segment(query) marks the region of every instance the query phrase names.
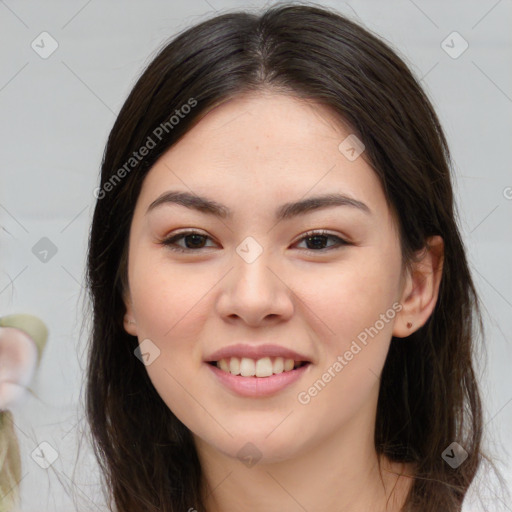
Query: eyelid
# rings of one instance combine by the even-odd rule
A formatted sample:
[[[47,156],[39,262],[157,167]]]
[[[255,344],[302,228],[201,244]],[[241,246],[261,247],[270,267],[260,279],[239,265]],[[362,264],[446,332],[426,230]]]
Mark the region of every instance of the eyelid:
[[[335,234],[323,229],[318,229],[316,230],[310,230],[300,235],[298,239],[292,243],[293,245],[304,241],[308,238],[318,236],[335,239],[337,240],[337,245],[317,250],[311,249],[301,249],[302,252],[310,253],[322,254],[353,244],[341,236]],[[165,246],[169,249],[176,252],[187,253],[202,252],[203,248],[192,249],[176,246],[172,247],[175,240],[183,238],[189,235],[199,235],[211,240],[214,240],[210,236],[198,230],[189,228],[182,231],[175,232],[170,236],[168,236],[158,243]]]
[[[190,235],[199,235],[211,240],[213,240],[211,236],[205,233],[200,230],[191,228],[186,229],[175,231],[170,235],[163,238],[158,244],[166,246],[171,250],[178,252],[186,252],[190,253],[194,252],[198,252],[204,248],[196,249],[191,249],[179,247],[172,247],[174,240],[180,239]]]
[[[309,249],[302,249],[302,251],[309,254],[313,253],[320,254],[325,254],[333,250],[340,249],[345,246],[352,245],[348,240],[341,236],[330,232],[324,229],[319,229],[315,230],[310,230],[303,234],[299,236],[296,242],[293,243],[294,245],[305,240],[310,237],[321,236],[337,240],[337,244],[333,246],[322,249],[317,250]]]

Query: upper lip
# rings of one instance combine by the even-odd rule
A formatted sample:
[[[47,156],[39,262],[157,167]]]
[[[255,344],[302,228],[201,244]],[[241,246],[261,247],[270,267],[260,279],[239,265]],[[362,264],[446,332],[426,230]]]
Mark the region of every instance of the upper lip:
[[[295,361],[300,361],[311,362],[309,358],[293,350],[281,346],[270,344],[251,345],[249,344],[236,344],[224,347],[214,352],[205,359],[206,362],[212,362],[233,357],[246,358],[257,360],[266,357],[282,357],[285,359],[292,359]]]

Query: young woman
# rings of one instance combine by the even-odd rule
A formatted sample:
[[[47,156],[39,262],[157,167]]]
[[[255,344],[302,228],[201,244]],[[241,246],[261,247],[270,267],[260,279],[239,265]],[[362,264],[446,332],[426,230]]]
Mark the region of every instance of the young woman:
[[[473,363],[476,332],[481,326],[477,299],[455,216],[448,147],[433,107],[402,60],[376,36],[332,10],[314,6],[280,5],[258,15],[240,12],[221,15],[186,30],[164,47],[143,73],[122,108],[109,137],[102,166],[88,254],[88,284],[93,304],[93,327],[88,366],[87,411],[94,444],[114,511],[289,511],[354,512],[365,511],[458,512],[481,461],[482,409]]]

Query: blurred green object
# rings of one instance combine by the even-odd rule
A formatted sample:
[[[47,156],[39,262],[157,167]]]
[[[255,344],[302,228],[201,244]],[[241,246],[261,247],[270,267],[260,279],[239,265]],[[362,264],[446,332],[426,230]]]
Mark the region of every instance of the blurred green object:
[[[21,461],[18,440],[16,434],[12,412],[3,409],[0,413],[0,512],[12,512],[19,503],[19,485],[21,478]],[[46,325],[37,317],[29,314],[13,314],[0,318],[0,327],[10,327],[18,329],[24,332],[34,341],[37,348],[37,364],[39,365],[43,350],[47,342],[48,332]]]
[[[0,317],[0,327],[11,327],[19,329],[25,332],[29,337],[33,339],[37,347],[38,353],[38,363],[40,362],[41,356],[48,337],[48,331],[46,325],[38,317],[27,314],[14,314],[3,317]]]
[[[19,483],[21,479],[21,461],[18,442],[15,431],[12,413],[8,410],[0,411],[0,512],[11,512],[19,502]]]

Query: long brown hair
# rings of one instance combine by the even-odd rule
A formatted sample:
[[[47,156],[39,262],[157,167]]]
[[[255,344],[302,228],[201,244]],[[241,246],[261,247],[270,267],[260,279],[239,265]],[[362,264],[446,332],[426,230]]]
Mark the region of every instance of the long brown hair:
[[[133,213],[143,180],[153,164],[215,105],[244,92],[267,89],[314,100],[327,107],[365,143],[365,158],[378,176],[387,199],[398,220],[404,265],[408,264],[430,235],[441,235],[445,245],[444,269],[436,308],[427,323],[405,340],[393,338],[382,374],[375,429],[375,449],[392,460],[414,462],[418,470],[403,510],[417,512],[460,511],[462,502],[482,460],[482,407],[474,366],[476,342],[483,332],[478,300],[455,217],[448,146],[436,113],[421,87],[400,57],[382,40],[336,11],[314,5],[280,4],[260,14],[233,12],[217,16],[180,33],[161,49],[138,80],[117,117],[106,144],[89,243],[87,281],[93,308],[92,331],[88,356],[86,410],[95,452],[107,486],[111,507],[121,512],[204,510],[201,469],[190,430],[179,421],[156,392],[142,363],[133,355],[139,341],[125,332],[123,325],[124,305],[122,298],[127,282],[128,236]],[[455,441],[468,453],[467,459],[454,470],[441,455]],[[133,160],[133,155],[151,138],[152,148],[144,158]],[[192,101],[197,103],[176,121],[169,121],[175,111]]]

